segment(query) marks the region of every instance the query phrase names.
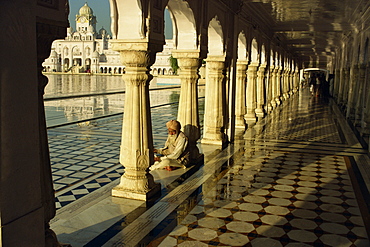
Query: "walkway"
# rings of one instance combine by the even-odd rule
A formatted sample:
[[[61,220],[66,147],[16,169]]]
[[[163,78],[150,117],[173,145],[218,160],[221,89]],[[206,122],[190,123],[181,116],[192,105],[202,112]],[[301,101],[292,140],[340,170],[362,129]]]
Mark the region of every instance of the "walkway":
[[[86,181],[80,180],[67,187],[74,199],[64,205],[59,195],[60,208],[51,225],[58,235],[59,241],[71,243],[73,247],[82,246],[269,246],[370,246],[368,235],[370,231],[369,205],[370,177],[369,156],[361,147],[336,106],[327,101],[309,96],[309,91],[303,90],[301,94],[293,97],[248,131],[237,141],[222,151],[212,146],[200,145],[205,157],[205,165],[184,170],[151,172],[156,180],[162,184],[162,196],[154,202],[145,203],[138,201],[113,197],[109,195],[112,187],[119,182],[115,163],[118,158],[116,153],[119,145],[119,131],[103,125],[97,125],[89,138],[84,127],[78,130],[87,139],[101,138],[97,145],[89,146],[76,134],[74,150],[68,160],[90,154],[77,152],[83,147],[92,150],[91,154],[96,160],[96,166],[105,169],[107,176],[100,180],[92,175]],[[163,126],[165,119],[174,117],[152,114],[154,126]],[[77,166],[53,168],[53,174],[73,169]],[[156,145],[164,141],[165,135],[155,131]],[[57,136],[75,131],[70,129],[59,129],[60,133],[52,132]],[[90,193],[88,184],[94,180],[96,188]],[[104,162],[112,165],[107,168],[103,166]],[[83,196],[78,200],[79,189]],[[54,143],[51,135],[51,148]],[[59,157],[52,156],[52,161]]]

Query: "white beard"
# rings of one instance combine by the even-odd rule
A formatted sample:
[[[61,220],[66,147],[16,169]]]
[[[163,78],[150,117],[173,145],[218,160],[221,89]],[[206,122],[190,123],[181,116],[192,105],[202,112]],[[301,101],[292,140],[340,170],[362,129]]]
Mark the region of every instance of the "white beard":
[[[178,135],[169,135],[168,138],[169,144],[173,144],[172,145],[175,143],[177,136]]]

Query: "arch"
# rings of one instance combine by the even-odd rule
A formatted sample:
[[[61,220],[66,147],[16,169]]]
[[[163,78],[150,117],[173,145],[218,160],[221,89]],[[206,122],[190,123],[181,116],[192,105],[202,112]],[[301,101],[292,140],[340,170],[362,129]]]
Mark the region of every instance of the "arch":
[[[258,56],[258,44],[255,38],[254,37],[251,43],[251,62],[256,63],[260,62],[259,61]]]
[[[271,48],[270,53],[270,66],[276,66],[276,54]]]
[[[154,75],[158,75],[158,72],[156,68],[154,68],[152,74]]]
[[[162,69],[160,67],[158,70],[158,75],[161,75],[162,73]]]
[[[145,38],[145,22],[143,13],[144,11],[141,1],[135,0],[128,0],[122,1],[114,0],[110,0],[111,28],[112,35],[114,39],[140,39]]]
[[[261,64],[265,64],[267,62],[266,55],[265,46],[266,45],[262,44],[261,49],[260,58],[260,62]]]
[[[118,68],[118,73],[121,74],[122,72],[122,68]]]
[[[248,60],[247,42],[246,36],[244,30],[243,30],[239,33],[238,38],[238,60]]]
[[[165,67],[163,70],[163,75],[167,75],[167,71]]]
[[[223,40],[224,42],[223,35],[222,26],[217,16],[217,15],[209,22],[208,31],[208,49],[209,55],[223,55],[224,53],[224,49]]]
[[[171,15],[171,18],[173,22],[173,38],[175,41],[175,47],[178,49],[197,49],[198,43],[197,36],[196,23],[193,12],[187,1],[181,0],[169,0],[167,7]]]
[[[100,73],[104,73],[104,71],[103,67],[100,67]]]

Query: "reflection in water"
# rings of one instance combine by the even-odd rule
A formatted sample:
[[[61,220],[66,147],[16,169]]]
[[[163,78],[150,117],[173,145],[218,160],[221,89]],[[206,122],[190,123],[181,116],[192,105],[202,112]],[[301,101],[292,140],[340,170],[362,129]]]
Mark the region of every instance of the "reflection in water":
[[[121,76],[84,75],[72,75],[48,74],[49,82],[45,89],[45,93],[44,97],[49,99],[45,101],[46,118],[48,127],[66,123],[76,121],[113,114],[122,113],[124,108],[124,104],[125,94],[121,92],[125,90],[125,86]],[[175,88],[171,89],[155,90],[150,91],[150,102],[151,106],[155,106],[160,105],[177,102],[179,98],[180,88]],[[104,95],[84,97],[72,97],[73,95],[77,95],[93,93],[107,93],[109,92],[118,92],[110,95]],[[49,98],[62,96],[71,96],[71,98],[65,99],[57,99],[53,100]],[[158,87],[155,79],[150,83],[150,88],[154,88]]]
[[[78,94],[87,93],[109,92],[113,91],[124,90],[125,86],[121,76],[114,76],[92,75],[81,75],[59,74],[47,74],[49,82],[45,89],[44,97],[51,97]]]

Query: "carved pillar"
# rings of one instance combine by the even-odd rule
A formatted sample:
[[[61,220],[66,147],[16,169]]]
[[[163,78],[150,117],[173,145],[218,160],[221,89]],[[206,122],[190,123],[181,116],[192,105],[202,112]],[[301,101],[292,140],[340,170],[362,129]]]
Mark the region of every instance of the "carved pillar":
[[[140,43],[133,43],[116,40],[113,44],[113,49],[120,52],[121,61],[125,68],[125,72],[122,76],[126,86],[125,103],[122,130],[122,134],[120,154],[120,162],[125,168],[125,172],[122,176],[119,185],[112,189],[112,196],[143,200],[147,200],[151,197],[160,192],[160,184],[155,183],[153,177],[149,172],[149,167],[154,162],[152,133],[149,96],[149,82],[152,78],[148,69],[154,61],[151,56],[156,54],[148,53],[148,45],[146,42]]]
[[[235,98],[236,96],[235,109],[235,127],[241,129],[245,129],[246,127],[244,116],[246,113],[246,73],[248,65],[248,61],[239,61],[238,60],[236,70],[237,68],[236,81],[236,93]]]
[[[358,65],[355,65],[351,67],[350,71],[350,75],[348,89],[348,100],[346,112],[346,117],[350,119],[354,119],[355,115],[355,97],[357,98],[359,97],[358,93],[358,74],[359,70],[358,69]]]
[[[179,75],[181,79],[181,87],[177,120],[181,123],[183,131],[188,138],[188,144],[190,148],[191,156],[191,161],[196,161],[199,157],[199,150],[196,145],[197,145],[197,141],[200,137],[199,115],[198,110],[198,88],[197,88],[199,76],[199,69],[201,65],[200,60],[200,56],[199,51],[189,51],[183,52],[174,50],[172,53],[173,57],[177,58],[179,67]]]
[[[275,101],[273,101],[274,97],[273,94],[275,83],[274,67],[272,64],[269,68],[269,78],[267,95],[266,104],[267,104],[266,109],[267,113],[269,113],[273,110],[275,105]]]
[[[56,39],[64,37],[65,35],[66,26],[56,26],[39,22],[37,24],[37,66],[38,88],[38,111],[39,127],[40,149],[41,162],[42,198],[42,202],[44,209],[45,239],[45,246],[59,246],[55,233],[50,229],[49,222],[54,217],[56,212],[55,203],[55,199],[52,176],[50,158],[46,125],[44,101],[43,96],[45,87],[48,82],[48,78],[41,73],[43,69],[42,64],[44,61],[50,54],[52,42]]]
[[[338,104],[343,107],[344,105],[344,95],[345,79],[346,69],[344,68],[343,67],[341,71],[340,69],[339,83],[338,98]]]
[[[273,66],[271,67],[270,68],[270,74],[271,92],[271,97],[270,104],[272,107],[273,110],[275,108],[277,104],[276,100],[277,88],[277,71],[278,71],[277,67]]]
[[[225,65],[225,56],[209,56],[206,61],[206,86],[204,122],[203,137],[201,142],[207,144],[212,144],[221,145],[226,142],[226,138],[224,132],[225,118],[226,112],[226,97],[225,78],[224,73]]]
[[[255,112],[256,106],[256,83],[257,75],[258,63],[252,63],[248,66],[247,75],[247,79],[248,77],[247,84],[247,96],[246,100],[247,104],[247,112],[244,118],[245,118],[247,124],[249,125],[253,125],[255,124],[257,120]]]
[[[276,96],[275,100],[277,105],[280,105],[282,102],[282,89],[283,75],[283,71],[281,67],[279,67],[277,68],[276,85]]]
[[[283,72],[283,94],[284,100],[288,99],[290,95],[289,94],[289,70],[287,69],[286,68]]]
[[[339,92],[340,78],[340,70],[338,67],[336,70],[335,68],[334,81],[334,89],[333,96],[337,103],[338,103]]]
[[[355,96],[354,99],[355,100],[354,105],[355,111],[354,109],[355,115],[355,122],[354,122],[356,126],[361,126],[362,119],[363,115],[363,109],[367,107],[364,105],[366,97],[365,94],[364,90],[366,87],[365,82],[366,84],[365,78],[366,68],[365,64],[359,64],[358,67],[358,97]]]
[[[370,82],[369,84],[370,76],[370,62],[368,62],[366,67],[365,74],[365,80],[366,86],[364,92],[365,100],[364,98],[366,109],[365,107],[363,111],[362,129],[362,134],[369,135],[370,135]],[[369,146],[369,152],[370,150],[370,144]]]
[[[294,94],[297,90],[298,88],[296,84],[296,78],[295,74],[296,75],[295,71],[291,71],[290,75],[291,87],[291,94]]]
[[[350,68],[346,68],[344,78],[344,86],[343,97],[342,95],[343,99],[343,103],[346,109],[348,105],[348,95],[350,80]]]
[[[255,112],[257,117],[259,118],[263,118],[265,115],[264,109],[265,99],[265,81],[264,83],[265,77],[265,72],[266,66],[264,63],[263,65],[261,64],[258,69],[257,74],[257,81],[256,79],[257,85],[257,95],[256,100],[257,98],[257,103]]]

